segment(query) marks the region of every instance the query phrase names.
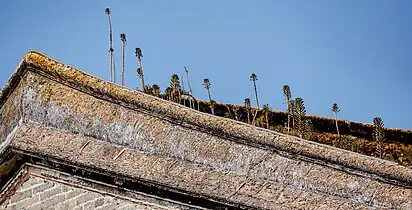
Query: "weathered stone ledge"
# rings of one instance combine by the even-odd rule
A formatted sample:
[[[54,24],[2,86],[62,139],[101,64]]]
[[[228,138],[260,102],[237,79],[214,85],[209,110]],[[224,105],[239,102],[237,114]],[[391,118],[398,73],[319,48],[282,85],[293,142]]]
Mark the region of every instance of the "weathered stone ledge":
[[[375,207],[380,208],[397,208],[409,205],[401,198],[394,199],[390,194],[399,193],[409,193],[400,188],[385,192],[386,186],[377,184],[372,187],[381,187],[382,191],[378,188],[372,189],[380,192],[371,194],[374,200],[356,200],[350,197],[346,198],[330,194],[268,180],[259,179],[233,173],[223,173],[201,165],[171,158],[162,157],[131,149],[115,146],[107,142],[66,133],[51,128],[47,128],[36,125],[24,125],[19,128],[19,132],[14,136],[12,147],[16,152],[31,153],[42,155],[59,160],[68,161],[82,167],[87,167],[123,175],[129,178],[146,181],[156,185],[188,193],[192,192],[194,196],[206,196],[210,199],[221,201],[227,201],[255,208],[277,209],[282,208],[294,209],[303,206],[315,206],[319,209],[333,209],[342,208],[349,209]],[[332,182],[330,188],[339,188],[339,183]],[[363,196],[357,194],[355,188],[352,196]],[[56,137],[65,141],[55,141]],[[382,202],[381,197],[385,198],[387,202]],[[374,204],[377,200],[379,204]]]
[[[43,54],[32,51],[25,56],[18,69],[9,82],[0,94],[0,104],[4,103],[4,97],[16,86],[14,83],[18,82],[25,70],[27,66],[33,67],[41,74],[49,78],[67,85],[73,88],[103,99],[134,109],[142,110],[162,118],[166,117],[173,121],[179,121],[198,128],[200,130],[211,131],[219,135],[229,139],[256,146],[279,150],[290,153],[297,154],[341,165],[351,169],[373,174],[386,178],[412,184],[412,170],[394,163],[374,158],[361,155],[351,152],[303,140],[275,132],[248,125],[244,123],[214,116],[189,109],[178,104],[125,88],[89,75],[79,70],[59,62]]]

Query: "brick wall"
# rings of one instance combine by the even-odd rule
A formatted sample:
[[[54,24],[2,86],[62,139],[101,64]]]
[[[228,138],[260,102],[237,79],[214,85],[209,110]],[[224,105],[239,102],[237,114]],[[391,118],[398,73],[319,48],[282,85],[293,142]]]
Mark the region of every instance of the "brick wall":
[[[142,204],[139,204],[126,200],[119,199],[108,195],[104,195],[99,193],[90,191],[67,185],[41,178],[30,176],[16,191],[13,195],[6,200],[0,205],[0,209],[40,209],[57,209],[61,210],[66,209],[105,209],[103,210],[112,209],[120,210],[133,209],[153,209],[153,206],[146,206]],[[157,205],[154,209],[160,209]]]

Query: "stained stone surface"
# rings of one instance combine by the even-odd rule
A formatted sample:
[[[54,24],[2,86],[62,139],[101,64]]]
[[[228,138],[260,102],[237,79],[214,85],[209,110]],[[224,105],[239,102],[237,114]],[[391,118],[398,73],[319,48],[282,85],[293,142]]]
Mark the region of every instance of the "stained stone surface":
[[[206,165],[197,164],[193,162],[155,155],[132,149],[126,149],[119,158],[115,159],[123,147],[113,147],[110,143],[67,133],[63,133],[51,128],[44,128],[34,125],[22,126],[14,138],[13,147],[41,154],[47,154],[51,157],[64,159],[79,165],[87,165],[92,167],[119,172],[133,178],[160,182],[165,185],[219,198],[224,198],[232,202],[239,202],[252,207],[263,207],[274,209],[282,207],[289,208],[298,208],[302,206],[316,206],[320,209],[334,208],[350,209],[371,207],[392,208],[407,207],[410,203],[411,189],[404,188],[380,182],[360,176],[353,175],[314,164],[290,160],[279,156],[270,158],[257,169],[252,169],[247,173],[219,170]],[[56,136],[65,141],[55,141]],[[88,142],[88,146],[80,150]]]
[[[412,208],[412,170],[394,163],[315,143],[230,120],[198,112],[180,105],[121,87],[101,80],[35,52],[30,52],[25,58],[9,84],[0,94],[0,132],[0,142],[7,146],[6,138],[13,142],[9,145],[17,151],[40,154],[69,162],[78,165],[84,165],[109,171],[133,178],[153,181],[163,185],[195,193],[210,198],[215,198],[252,207],[274,209],[285,208],[348,209],[388,208],[405,209]]]

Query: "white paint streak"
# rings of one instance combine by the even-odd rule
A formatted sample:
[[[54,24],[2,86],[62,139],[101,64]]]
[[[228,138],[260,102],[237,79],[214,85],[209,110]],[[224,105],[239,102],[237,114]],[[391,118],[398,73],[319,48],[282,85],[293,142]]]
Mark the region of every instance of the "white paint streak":
[[[0,155],[2,155],[4,151],[8,148],[11,143],[14,136],[18,129],[23,123],[23,119],[22,117],[19,121],[18,125],[14,127],[12,131],[8,134],[5,140],[6,141],[1,142],[0,145]]]

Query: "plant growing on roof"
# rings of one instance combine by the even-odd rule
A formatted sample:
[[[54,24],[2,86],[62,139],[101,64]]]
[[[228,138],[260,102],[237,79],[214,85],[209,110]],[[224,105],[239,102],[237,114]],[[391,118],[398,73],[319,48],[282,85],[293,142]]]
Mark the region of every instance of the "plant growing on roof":
[[[304,100],[301,98],[297,98],[294,100],[290,101],[291,105],[292,119],[294,119],[293,123],[297,131],[299,137],[302,138],[307,138],[305,139],[311,140],[314,128],[313,127],[312,121],[310,119],[306,118],[306,108],[304,104]]]
[[[216,101],[212,100],[209,101],[209,107],[210,105],[212,115],[216,115],[215,114],[214,110],[217,104]]]
[[[209,100],[210,101],[212,101],[210,90],[211,86],[211,84],[209,80],[210,79],[205,78],[203,82],[203,85],[205,89],[207,89]]]
[[[233,107],[232,105],[232,108],[234,115],[235,120],[239,121],[241,117],[240,111],[239,113],[240,107],[238,105],[234,105]]]
[[[271,110],[268,104],[265,104],[263,107],[262,111],[263,111],[264,116],[265,120],[266,128],[269,129],[269,115],[271,114]]]
[[[302,135],[305,139],[310,140],[312,140],[313,133],[314,129],[312,121],[309,119],[305,119],[304,122],[304,128],[303,135]]]
[[[181,79],[182,88],[178,91],[180,91],[180,100],[183,101],[183,105],[186,106],[186,101],[190,102],[189,103],[189,107],[192,108],[193,97],[192,96],[190,93],[190,91],[186,91],[184,83],[184,76],[181,77],[182,81]],[[188,72],[186,72],[186,78],[188,78]],[[186,68],[185,69],[186,71]]]
[[[193,107],[191,108],[196,109],[196,102],[197,104],[197,110],[200,111],[200,105],[199,103],[193,96],[186,92],[186,93],[183,94],[186,95],[189,99],[189,101],[192,101],[192,105]]]
[[[246,109],[247,115],[247,122],[248,124],[252,123],[250,121],[250,117],[251,103],[250,98],[245,98],[244,104]]]
[[[180,79],[177,74],[174,74],[171,76],[170,87],[172,90],[172,92],[171,97],[172,95],[172,101],[179,103],[180,101],[181,88],[180,83]]]
[[[152,95],[153,91],[153,89],[151,85],[149,85],[151,84],[145,85],[145,89],[144,87],[145,93],[150,94]]]
[[[141,48],[137,47],[136,49],[135,47],[135,54],[137,58],[138,65],[137,72],[138,75],[141,80],[141,91],[144,92],[145,85],[144,80],[144,76],[143,72],[141,59],[143,56]]]
[[[124,34],[120,34],[120,38],[122,42],[122,75],[121,80],[122,78],[121,85],[124,86],[125,84],[125,80],[124,76],[125,72],[125,51],[126,39],[126,35]]]
[[[295,100],[291,99],[289,102],[289,115],[291,116],[292,120],[292,128],[296,129],[295,128],[295,123],[296,115],[295,108],[296,110],[296,105]]]
[[[332,105],[332,109],[331,109],[335,116],[335,123],[338,136],[339,138],[340,136],[340,135],[338,123],[338,112],[340,112],[340,111],[339,107],[337,103],[335,103]]]
[[[383,120],[379,117],[375,117],[373,120],[374,124],[373,135],[374,140],[377,141],[377,151],[378,153],[380,158],[382,158],[382,152],[383,154],[382,148],[382,144],[385,138],[384,129],[384,125]]]
[[[189,73],[186,66],[184,66],[185,71],[186,75],[186,77],[189,89],[188,95],[192,96],[190,97],[189,98],[189,104],[190,108],[194,108],[194,102],[192,97],[193,97],[192,89],[190,83],[189,77]]]
[[[289,135],[290,127],[290,108],[291,92],[290,87],[288,85],[284,85],[283,88],[283,94],[285,98],[285,102],[287,107],[287,131]]]
[[[166,99],[170,101],[172,101],[172,93],[173,91],[171,87],[167,87],[165,90]]]
[[[258,79],[256,74],[254,73],[253,72],[250,76],[250,80],[253,82],[255,95],[256,99],[257,109],[259,109],[259,103],[257,89],[256,82]]]
[[[296,98],[294,104],[294,110],[293,110],[295,118],[296,128],[298,132],[300,138],[302,138],[305,130],[305,124],[304,119],[306,114],[306,110],[303,99],[301,98]]]
[[[155,83],[152,87],[152,94],[155,96],[159,97],[160,95],[160,87],[156,84]]]
[[[224,117],[226,118],[235,119],[233,118],[232,118],[231,109],[233,109],[233,105],[226,104],[224,107],[226,107],[227,111],[227,112],[224,113]]]
[[[183,105],[186,106],[186,101],[184,97],[182,96],[185,96],[187,93],[187,91],[185,91],[183,82],[184,80],[182,77],[182,87],[184,88],[179,89],[179,103],[182,103],[183,101]]]
[[[192,95],[193,95],[192,90],[190,83],[189,77],[189,73],[186,66],[184,66],[185,71],[188,84],[189,90],[189,94]]]
[[[109,8],[106,8],[105,10],[105,14],[106,14],[108,18],[109,28],[109,45],[110,67],[109,66],[110,72],[110,81],[115,83],[116,81],[116,75],[114,65],[113,51],[114,53],[112,38],[112,27],[111,20],[110,16],[111,12]]]

